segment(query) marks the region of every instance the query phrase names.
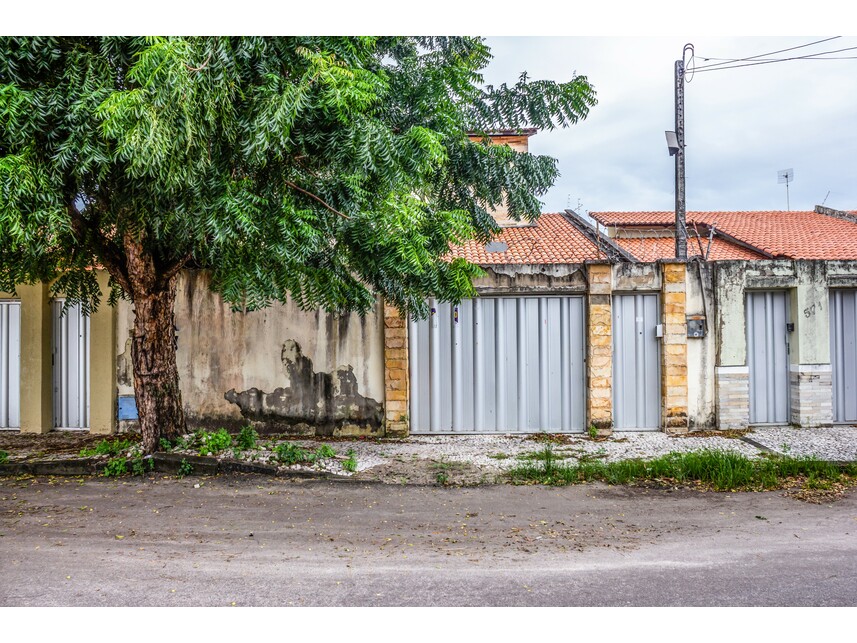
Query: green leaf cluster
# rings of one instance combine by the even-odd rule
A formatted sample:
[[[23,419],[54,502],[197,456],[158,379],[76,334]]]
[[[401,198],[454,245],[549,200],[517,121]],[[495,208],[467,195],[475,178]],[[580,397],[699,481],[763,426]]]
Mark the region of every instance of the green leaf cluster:
[[[403,310],[423,316],[427,295],[454,301],[473,294],[471,282],[481,271],[462,259],[448,260],[449,246],[473,238],[485,240],[497,229],[489,211],[504,204],[513,218],[531,220],[539,215],[541,197],[558,176],[555,160],[489,144],[484,136],[496,130],[566,126],[585,118],[596,97],[586,78],[575,74],[568,82],[532,81],[524,73],[516,84],[484,88],[481,73],[492,56],[479,38],[333,37],[4,37],[0,39],[0,291],[41,279],[91,313],[101,298],[92,267],[105,267],[111,275],[112,296],[142,297],[145,284],[130,278],[129,252],[144,252],[157,279],[167,279],[184,266],[211,270],[213,288],[237,309],[250,310],[290,297],[305,309],[320,307],[337,312],[370,310],[379,295]]]

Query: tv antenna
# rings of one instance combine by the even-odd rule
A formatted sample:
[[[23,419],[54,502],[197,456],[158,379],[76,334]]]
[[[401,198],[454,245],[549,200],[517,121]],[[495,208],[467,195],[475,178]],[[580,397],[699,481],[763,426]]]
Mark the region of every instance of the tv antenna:
[[[794,178],[794,170],[791,168],[787,169],[778,171],[778,184],[786,184],[787,202],[787,210],[790,211],[789,192],[789,184]]]

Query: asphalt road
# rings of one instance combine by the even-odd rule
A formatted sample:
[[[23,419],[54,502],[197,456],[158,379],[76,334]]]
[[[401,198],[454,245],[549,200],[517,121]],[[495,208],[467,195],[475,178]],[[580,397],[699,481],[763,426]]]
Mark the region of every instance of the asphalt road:
[[[857,600],[857,492],[830,505],[812,505],[778,493],[703,493],[589,485],[560,488],[497,486],[450,488],[326,482],[300,482],[253,477],[224,477],[214,479],[152,480],[0,479],[0,606],[203,605],[339,606],[344,605],[486,605],[491,606],[658,605],[854,605]]]

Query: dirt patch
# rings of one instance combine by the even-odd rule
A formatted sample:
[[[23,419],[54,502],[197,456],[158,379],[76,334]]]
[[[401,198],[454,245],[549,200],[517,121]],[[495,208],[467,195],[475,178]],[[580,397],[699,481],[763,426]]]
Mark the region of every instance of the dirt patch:
[[[398,459],[363,470],[353,477],[358,480],[376,481],[391,484],[429,485],[446,486],[471,486],[483,484],[492,484],[500,481],[500,473],[492,471],[487,471],[470,463],[451,461],[413,458],[415,459]]]
[[[712,430],[692,431],[684,434],[675,434],[670,437],[677,438],[689,438],[712,437],[717,437],[733,439],[738,439],[752,433],[752,429],[746,429]]]
[[[125,433],[113,435],[93,435],[83,432],[55,431],[47,434],[27,434],[8,432],[0,432],[0,450],[8,452],[10,462],[23,462],[33,460],[48,460],[72,458],[78,457],[81,449],[93,447],[105,439],[110,441],[118,439],[124,440],[139,441],[139,435],[132,433]]]

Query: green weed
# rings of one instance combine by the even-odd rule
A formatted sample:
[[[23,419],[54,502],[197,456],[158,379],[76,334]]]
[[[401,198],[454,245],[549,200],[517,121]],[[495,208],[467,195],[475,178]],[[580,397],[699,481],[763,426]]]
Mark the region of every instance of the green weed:
[[[593,425],[590,425],[587,430],[587,433],[590,439],[596,439],[598,436],[598,432],[597,428]]]
[[[132,468],[132,474],[136,476],[143,476],[154,469],[154,461],[151,457],[145,458],[140,453],[137,456],[133,458],[131,462]]]
[[[173,447],[172,442],[167,438],[163,437],[159,439],[159,449],[162,451],[170,451]]]
[[[189,475],[192,475],[193,471],[193,465],[186,460],[187,459],[182,459],[180,463],[178,468],[177,477],[182,478]]]
[[[102,474],[105,477],[118,477],[127,474],[127,462],[125,458],[119,457],[108,459]]]
[[[136,445],[130,440],[118,438],[112,441],[102,440],[93,448],[83,448],[80,452],[80,457],[87,457],[103,455],[115,456],[122,452],[128,451]]]
[[[211,455],[215,455],[232,446],[232,438],[226,430],[222,428],[215,432],[210,432],[202,431],[197,434],[197,438],[199,442],[198,452],[200,456]]]
[[[352,473],[357,470],[357,464],[356,453],[353,449],[349,449],[346,453],[348,457],[342,464],[343,469]]]
[[[8,462],[9,456],[8,452],[4,450],[0,450],[0,464],[5,464]]]
[[[321,459],[327,459],[336,457],[336,452],[331,446],[326,444],[323,444],[317,448],[314,455],[316,460]]]
[[[295,444],[290,442],[285,442],[277,445],[274,449],[275,456],[279,462],[288,466],[293,464],[306,463],[311,461],[314,454],[310,451]]]
[[[242,450],[248,450],[253,449],[257,446],[258,435],[257,431],[248,425],[248,426],[243,427],[235,438],[235,446]]]

